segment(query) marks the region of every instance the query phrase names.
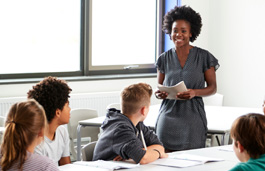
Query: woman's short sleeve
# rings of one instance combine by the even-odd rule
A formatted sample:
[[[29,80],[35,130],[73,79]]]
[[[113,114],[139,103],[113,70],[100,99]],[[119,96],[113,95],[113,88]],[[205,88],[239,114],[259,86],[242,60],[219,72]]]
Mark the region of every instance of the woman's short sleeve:
[[[159,57],[156,63],[156,67],[161,73],[165,73],[165,69],[164,64],[165,60],[164,62],[165,57],[165,53],[162,53]]]
[[[214,67],[215,71],[220,67],[220,66],[217,59],[209,52],[207,51],[205,51],[206,55],[205,54],[206,58],[204,62],[203,71],[204,72],[212,67]]]

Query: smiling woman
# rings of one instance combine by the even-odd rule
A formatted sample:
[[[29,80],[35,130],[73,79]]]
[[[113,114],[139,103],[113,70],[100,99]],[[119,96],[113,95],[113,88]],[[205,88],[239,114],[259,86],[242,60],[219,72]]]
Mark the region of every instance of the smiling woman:
[[[184,80],[188,90],[177,94],[178,100],[167,99],[168,93],[158,90],[155,93],[157,98],[163,99],[159,113],[156,126],[156,133],[167,151],[174,151],[192,149],[205,147],[205,143],[207,131],[207,120],[204,108],[202,97],[216,93],[216,79],[215,70],[217,70],[219,66],[218,60],[210,53],[208,51],[192,45],[189,43],[196,40],[200,33],[202,22],[200,14],[195,11],[190,6],[177,6],[164,15],[163,28],[164,32],[169,35],[175,47],[161,54],[156,63],[157,68],[158,84],[162,84],[166,86],[172,86]]]

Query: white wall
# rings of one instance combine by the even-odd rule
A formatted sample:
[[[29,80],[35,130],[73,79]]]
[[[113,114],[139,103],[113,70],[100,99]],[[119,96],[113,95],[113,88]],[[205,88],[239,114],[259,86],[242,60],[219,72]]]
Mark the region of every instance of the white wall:
[[[75,94],[81,93],[100,92],[117,91],[121,91],[124,87],[128,86],[128,85],[140,82],[144,82],[150,84],[155,91],[157,85],[157,81],[156,78],[139,78],[135,79],[128,79],[112,80],[92,81],[74,81],[68,82],[69,86],[73,89],[72,93]],[[0,98],[3,97],[13,97],[26,96],[28,91],[37,83],[32,83],[30,84],[14,84],[0,85]]]
[[[202,15],[203,23],[202,33],[194,44],[207,49],[218,59],[221,66],[217,71],[218,92],[224,95],[224,105],[231,106],[260,107],[262,105],[265,93],[265,66],[264,68],[265,61],[264,44],[263,40],[265,39],[264,25],[265,17],[265,0],[255,0],[251,1],[245,0],[202,0],[198,1],[186,0],[182,0],[182,4],[189,5]]]
[[[265,49],[263,41],[265,38],[264,26],[265,16],[265,0],[252,0],[254,1],[242,0],[182,0],[182,4],[188,4],[202,15],[203,22],[202,33],[194,43],[194,45],[207,49],[219,60],[221,66],[217,71],[217,75],[218,93],[224,94],[224,105],[228,106],[261,107],[265,93]],[[96,81],[68,82],[74,93],[109,91],[118,91],[130,84],[138,82],[148,82],[154,89],[156,86],[156,78],[144,78],[140,79],[130,79],[112,80]],[[0,85],[0,97],[21,96],[25,96],[27,92],[35,84],[15,84],[13,85]]]

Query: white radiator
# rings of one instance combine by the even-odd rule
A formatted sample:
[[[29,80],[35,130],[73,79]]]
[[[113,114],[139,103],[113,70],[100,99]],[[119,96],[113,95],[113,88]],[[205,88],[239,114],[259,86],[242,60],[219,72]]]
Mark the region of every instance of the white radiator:
[[[74,94],[70,94],[70,96],[71,96],[69,100],[70,102],[70,106],[72,109],[77,108],[89,108],[97,110],[99,116],[105,116],[107,106],[111,103],[120,103],[120,92],[118,91],[114,91],[116,92],[108,92],[90,93]]]
[[[79,108],[89,108],[97,110],[99,116],[105,116],[106,112],[106,107],[111,103],[120,103],[120,91],[114,91],[112,92],[104,92],[90,93],[74,94],[70,94],[70,100],[69,98],[70,106],[72,109]],[[6,115],[10,108],[12,104],[13,104],[20,101],[26,100],[26,97],[13,97],[11,98],[0,98],[0,116],[6,116]],[[157,104],[161,102],[162,101],[155,99],[152,95],[151,104]]]
[[[70,94],[70,100],[69,98],[70,106],[72,109],[77,108],[90,108],[94,109],[98,111],[99,116],[104,116],[106,113],[106,108],[108,104],[113,103],[119,103],[120,101],[120,94],[119,90],[114,92],[108,92],[90,93],[74,94]],[[10,98],[0,98],[0,116],[6,116],[10,108],[14,103],[26,100],[26,97],[14,97]]]
[[[10,108],[14,103],[26,100],[26,97],[11,97],[9,98],[0,98],[0,116],[4,116],[5,117]]]

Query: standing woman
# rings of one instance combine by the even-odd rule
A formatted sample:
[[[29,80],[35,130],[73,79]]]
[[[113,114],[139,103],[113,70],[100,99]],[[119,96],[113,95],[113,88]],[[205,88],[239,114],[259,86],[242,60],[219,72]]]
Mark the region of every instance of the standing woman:
[[[44,110],[40,104],[34,100],[27,100],[29,101],[21,102],[17,103],[12,106],[8,114],[5,125],[5,130],[2,145],[1,144],[0,169],[1,171],[14,170],[23,170],[27,171],[31,170],[38,171],[55,171],[59,170],[53,161],[47,157],[36,154],[34,154],[34,148],[43,141],[44,137],[44,131],[46,123],[46,116]]]
[[[194,41],[200,33],[202,24],[200,14],[194,11],[192,8],[186,6],[176,7],[171,10],[164,16],[163,29],[165,33],[170,35],[170,39],[174,42],[175,47],[161,54],[156,63],[158,78],[158,83],[167,86],[173,86],[183,80],[189,90],[178,94],[177,97],[183,100],[172,100],[166,99],[167,93],[159,91],[159,90],[155,92],[156,97],[163,100],[159,112],[159,116],[156,125],[156,133],[167,151],[173,151],[200,148],[205,147],[205,143],[207,135],[207,121],[202,96],[207,96],[216,93],[216,76],[215,71],[219,68],[218,60],[210,53],[208,51],[192,45],[189,43]]]

